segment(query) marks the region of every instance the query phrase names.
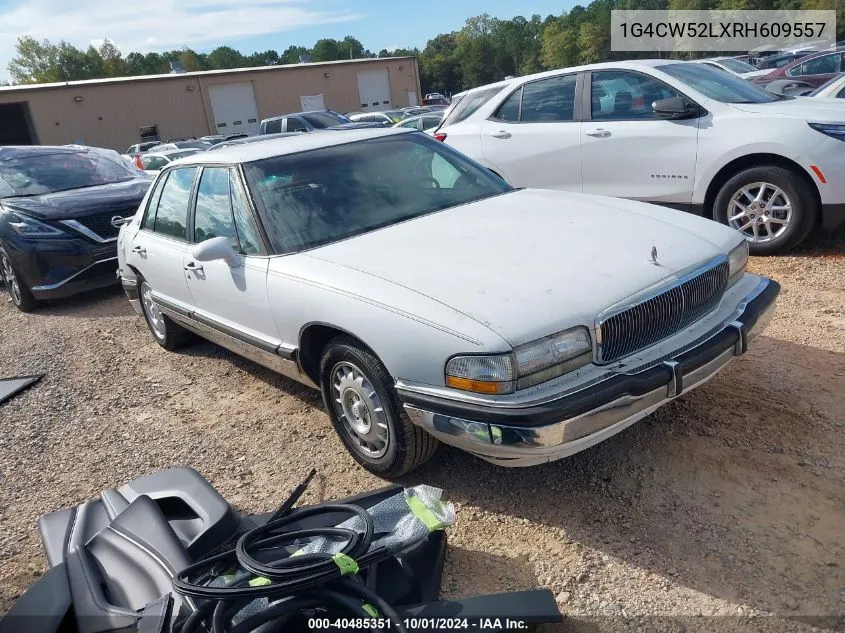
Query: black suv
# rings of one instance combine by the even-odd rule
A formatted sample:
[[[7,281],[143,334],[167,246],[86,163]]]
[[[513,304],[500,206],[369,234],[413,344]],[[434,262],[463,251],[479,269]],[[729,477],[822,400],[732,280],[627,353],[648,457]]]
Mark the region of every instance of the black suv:
[[[0,275],[16,307],[25,312],[35,308],[39,299],[59,298],[115,283],[117,266],[116,241],[123,219],[134,215],[151,183],[150,177],[126,162],[114,151],[75,146],[42,146],[10,147],[0,147]]]
[[[382,124],[364,123],[356,123],[343,115],[330,110],[292,113],[267,119],[261,120],[259,135],[287,132],[311,132],[323,129],[337,130],[382,127]]]

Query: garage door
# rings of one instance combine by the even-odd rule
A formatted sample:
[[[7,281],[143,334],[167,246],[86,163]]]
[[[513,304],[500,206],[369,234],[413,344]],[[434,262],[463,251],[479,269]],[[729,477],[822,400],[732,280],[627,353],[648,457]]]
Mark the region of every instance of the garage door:
[[[209,93],[217,134],[258,133],[259,127],[258,112],[252,82],[233,83],[209,86]]]
[[[359,71],[357,74],[361,111],[377,111],[390,109],[391,104],[390,99],[390,87],[388,73],[387,69],[379,70]]]

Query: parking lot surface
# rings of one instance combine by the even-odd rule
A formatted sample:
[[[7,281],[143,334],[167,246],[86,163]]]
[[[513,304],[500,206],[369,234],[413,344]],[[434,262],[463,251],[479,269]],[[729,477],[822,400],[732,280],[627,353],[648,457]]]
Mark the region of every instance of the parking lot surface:
[[[705,386],[678,399],[620,435],[566,460],[531,469],[503,470],[447,447],[402,483],[422,482],[441,487],[458,508],[458,523],[452,530],[442,590],[447,597],[548,586],[575,630],[607,631],[626,628],[625,617],[732,615],[721,622],[748,622],[760,613],[792,617],[787,626],[807,629],[842,613],[845,592],[845,236],[816,240],[788,256],[752,260],[749,270],[770,276],[783,285],[774,322],[753,348]],[[40,514],[70,505],[153,470],[182,464],[198,469],[241,511],[273,509],[313,466],[320,472],[302,502],[336,498],[385,483],[357,466],[332,431],[318,394],[204,341],[170,354],[157,346],[118,288],[56,302],[28,315],[16,311],[3,293],[0,310],[0,375],[46,373],[44,381],[0,407],[0,614],[43,571],[45,563],[35,525]],[[773,631],[788,628],[780,619]]]

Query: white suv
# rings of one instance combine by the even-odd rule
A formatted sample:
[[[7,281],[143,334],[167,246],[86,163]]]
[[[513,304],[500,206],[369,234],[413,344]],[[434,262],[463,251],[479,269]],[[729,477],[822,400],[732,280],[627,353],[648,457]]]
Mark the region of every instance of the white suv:
[[[708,65],[667,60],[643,60],[590,65],[536,74],[482,87],[456,95],[435,137],[457,148],[517,186],[566,190],[643,200],[701,214],[741,230],[755,255],[785,251],[802,241],[817,223],[830,230],[845,223],[845,104],[833,101],[781,98]]]

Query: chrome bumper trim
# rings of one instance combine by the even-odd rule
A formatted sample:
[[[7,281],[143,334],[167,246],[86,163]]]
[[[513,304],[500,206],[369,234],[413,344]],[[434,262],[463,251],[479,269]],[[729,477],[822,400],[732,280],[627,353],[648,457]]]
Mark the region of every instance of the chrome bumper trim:
[[[542,426],[523,426],[507,425],[460,418],[434,412],[408,404],[403,405],[411,420],[442,441],[474,454],[488,461],[507,467],[524,467],[561,459],[588,448],[622,431],[678,396],[686,393],[707,382],[727,365],[734,357],[744,354],[752,340],[762,332],[771,320],[776,308],[773,301],[758,314],[756,323],[750,329],[738,319],[727,324],[725,328],[736,328],[740,331],[737,343],[726,348],[711,360],[684,373],[680,364],[672,360],[663,363],[671,372],[671,378],[666,384],[639,396],[624,396],[577,416]],[[748,296],[752,298],[761,293],[756,292]]]
[[[54,290],[63,286],[89,270],[101,264],[113,261],[117,261],[117,256],[100,260],[99,260],[80,270],[68,277],[58,282],[51,284],[38,286],[34,286],[30,289],[35,292],[42,291]]]

